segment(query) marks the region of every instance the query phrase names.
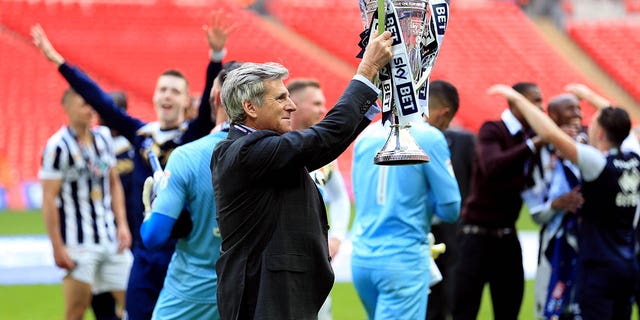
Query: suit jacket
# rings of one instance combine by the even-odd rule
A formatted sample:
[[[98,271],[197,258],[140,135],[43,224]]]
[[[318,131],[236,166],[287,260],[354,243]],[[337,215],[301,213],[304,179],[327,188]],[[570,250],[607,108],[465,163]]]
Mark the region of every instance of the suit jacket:
[[[325,165],[342,153],[369,122],[363,115],[377,98],[376,92],[360,81],[352,80],[337,104],[327,115],[324,120],[308,129],[280,134],[272,131],[262,130],[248,134],[232,126],[227,140],[220,142],[214,152],[211,163],[218,222],[222,238],[221,255],[216,265],[218,276],[217,298],[221,319],[316,319],[317,313],[332,287],[334,276],[330,263],[327,240],[328,225],[324,203],[315,184],[308,173]]]
[[[451,156],[452,166],[459,186],[462,202],[466,198],[469,192],[472,168],[472,164],[474,159],[475,141],[475,136],[471,132],[455,129],[448,129],[444,131],[447,142],[451,152]]]
[[[471,188],[462,210],[462,222],[466,224],[472,224],[495,228],[514,227],[522,206],[521,192],[525,189],[527,181],[525,169],[527,163],[531,164],[535,158],[535,154],[526,143],[522,130],[513,136],[503,121],[486,121],[481,127],[478,133],[475,154],[475,160],[472,170]]]

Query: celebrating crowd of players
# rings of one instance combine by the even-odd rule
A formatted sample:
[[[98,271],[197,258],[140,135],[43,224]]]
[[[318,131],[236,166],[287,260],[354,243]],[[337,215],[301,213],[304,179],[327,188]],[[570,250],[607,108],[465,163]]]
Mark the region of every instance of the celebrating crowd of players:
[[[389,136],[389,125],[370,123],[380,110],[375,102],[380,93],[373,83],[376,74],[391,58],[391,36],[388,31],[372,38],[353,78],[335,107],[327,112],[319,82],[296,78],[283,85],[289,71],[277,64],[223,62],[227,38],[236,26],[223,12],[213,12],[205,35],[211,50],[197,116],[187,121],[184,116],[190,101],[187,79],[177,70],[167,70],[158,77],[153,97],[158,121],[146,123],[130,116],[120,107],[123,93],[107,93],[79,68],[69,64],[55,49],[40,26],[31,28],[34,43],[70,84],[61,101],[69,122],[47,141],[39,174],[43,187],[43,214],[57,266],[69,271],[63,280],[66,319],[80,319],[92,302],[96,319],[331,319],[330,300],[326,299],[334,281],[331,263],[347,234],[351,204],[335,160],[354,140],[353,178],[356,216],[351,234],[353,282],[370,319],[476,319],[485,283],[489,284],[496,319],[518,319],[524,291],[522,251],[515,226],[523,202],[542,228],[536,289],[536,317],[542,319],[629,319],[639,277],[636,231],[640,178],[640,148],[627,113],[583,85],[570,85],[564,93],[550,100],[545,115],[539,86],[528,82],[490,87],[489,94],[503,95],[510,105],[497,120],[484,122],[476,137],[468,132],[448,128],[460,106],[456,88],[446,81],[433,81],[430,87],[430,117],[410,129],[432,161],[416,166],[374,166],[373,158]],[[445,280],[432,285],[428,234],[433,231],[450,248],[437,262]],[[579,98],[587,101],[598,110],[589,126],[583,126]],[[94,110],[105,127],[93,127]],[[164,170],[152,168],[156,157]]]

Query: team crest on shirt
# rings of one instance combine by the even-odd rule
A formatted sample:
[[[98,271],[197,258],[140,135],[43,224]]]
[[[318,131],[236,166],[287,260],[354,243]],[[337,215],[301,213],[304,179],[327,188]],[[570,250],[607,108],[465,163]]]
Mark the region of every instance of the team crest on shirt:
[[[625,169],[618,180],[618,184],[621,191],[616,196],[616,206],[621,207],[628,207],[637,206],[639,198],[638,188],[640,184],[640,173],[637,168],[639,164],[637,159],[632,159],[628,161],[622,161],[614,160],[614,166]]]

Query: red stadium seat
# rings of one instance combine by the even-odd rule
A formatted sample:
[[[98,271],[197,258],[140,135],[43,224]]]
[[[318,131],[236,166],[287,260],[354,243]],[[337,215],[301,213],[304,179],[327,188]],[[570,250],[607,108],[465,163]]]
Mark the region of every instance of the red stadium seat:
[[[130,96],[130,113],[144,120],[155,119],[151,100],[157,76],[166,69],[180,69],[190,81],[191,92],[202,91],[208,47],[200,26],[208,23],[210,7],[197,6],[197,1],[180,6],[171,4],[181,1],[163,1],[161,5],[148,5],[123,2],[82,4],[59,1],[0,1],[0,105],[0,109],[7,124],[0,127],[0,159],[5,158],[15,177],[15,182],[35,179],[39,165],[40,154],[46,139],[66,121],[59,106],[59,99],[66,85],[53,66],[30,44],[29,27],[35,23],[41,23],[60,52],[71,62],[80,66],[107,89],[124,89]],[[590,83],[566,61],[541,37],[534,24],[513,4],[478,1],[470,5],[454,1],[446,36],[432,78],[448,80],[459,88],[462,103],[456,122],[475,132],[486,119],[495,119],[506,106],[505,100],[487,96],[485,92],[491,84],[530,81],[540,84],[545,99],[560,92],[567,82]],[[232,13],[240,24],[228,42],[228,60],[260,62],[273,61],[281,63],[290,69],[290,77],[314,77],[322,84],[329,104],[335,102],[355,71],[358,61],[355,56],[359,51],[357,45],[362,27],[357,1],[335,0],[271,0],[267,8],[280,23],[259,16],[251,11],[237,10]],[[341,168],[349,182],[351,160],[349,152],[340,159]],[[617,49],[630,55],[637,50],[624,47]],[[626,41],[626,45],[637,49],[638,42]],[[627,37],[633,32],[638,29],[629,29]]]
[[[577,44],[586,52],[614,79],[628,92],[638,101],[640,101],[640,88],[637,84],[638,74],[640,63],[637,58],[636,54],[640,48],[640,41],[637,36],[640,31],[640,23],[637,21],[623,19],[623,20],[591,22],[581,22],[575,21],[568,24],[568,33]]]

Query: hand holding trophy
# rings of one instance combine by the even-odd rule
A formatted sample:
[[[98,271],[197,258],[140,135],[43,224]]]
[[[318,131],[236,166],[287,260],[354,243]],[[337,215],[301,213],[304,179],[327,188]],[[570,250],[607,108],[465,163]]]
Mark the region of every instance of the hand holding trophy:
[[[377,84],[382,93],[383,122],[391,121],[391,133],[382,149],[374,158],[374,163],[381,165],[404,165],[428,162],[430,158],[415,141],[409,130],[411,122],[422,121],[422,113],[428,115],[428,81],[441,45],[449,16],[449,4],[444,0],[360,0],[361,17],[366,30],[362,34],[363,39],[359,45],[364,48],[372,32],[391,31],[393,40],[393,56],[389,64],[379,72]],[[385,23],[378,23],[381,19]]]

